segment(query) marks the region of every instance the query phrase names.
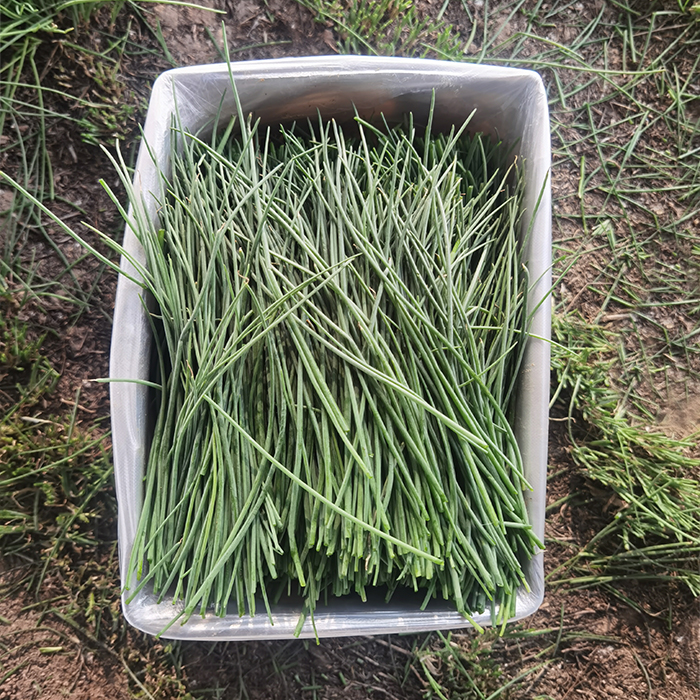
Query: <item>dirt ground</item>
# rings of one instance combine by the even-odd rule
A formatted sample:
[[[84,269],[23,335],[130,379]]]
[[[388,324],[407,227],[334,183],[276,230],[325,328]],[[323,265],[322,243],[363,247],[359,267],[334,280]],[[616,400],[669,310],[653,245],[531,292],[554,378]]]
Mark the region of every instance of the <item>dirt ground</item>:
[[[102,544],[89,550],[96,560],[82,563],[80,549],[72,548],[64,563],[51,570],[38,596],[11,585],[24,565],[21,559],[0,563],[0,699],[69,698],[100,700],[133,697],[272,698],[389,698],[394,700],[430,697],[431,687],[411,650],[425,642],[424,664],[446,688],[454,682],[439,652],[442,643],[435,636],[326,639],[319,646],[301,641],[214,644],[157,642],[125,626],[119,615],[116,531],[114,511],[105,510],[95,521]],[[528,672],[498,697],[572,700],[574,698],[688,700],[700,698],[700,601],[674,583],[629,583],[585,590],[548,586],[544,604],[535,615],[510,628],[502,639],[490,634],[478,639],[470,629],[451,635],[451,643],[463,650],[477,679],[479,662],[497,663],[503,673],[501,683]],[[210,0],[202,3],[227,13],[216,15],[201,9],[155,5],[143,10],[151,32],[141,18],[126,14],[109,30],[116,34],[130,24],[129,37],[135,45],[151,47],[152,52],[130,55],[127,51],[121,61],[113,90],[135,107],[119,124],[127,160],[133,160],[151,83],[160,72],[174,66],[220,61],[221,20],[223,18],[234,60],[336,53],[339,38],[330,27],[315,22],[311,13],[292,0]],[[93,258],[84,258],[80,247],[54,224],[48,224],[56,246],[74,263],[76,282],[92,306],[79,313],[58,297],[26,302],[11,312],[47,334],[43,349],[60,376],[55,391],[33,410],[34,418],[47,419],[76,407],[76,426],[85,428],[109,415],[108,390],[90,379],[107,376],[115,275]],[[106,156],[95,146],[84,142],[76,128],[63,122],[52,123],[47,135],[58,199],[53,210],[107,255],[113,255],[81,221],[120,239],[122,223],[99,182],[102,177],[122,196]],[[547,510],[545,571],[552,572],[610,519],[602,500],[571,460],[564,405],[554,406],[550,438],[548,504],[555,504],[574,491],[588,495]],[[600,296],[590,289],[591,271],[606,266],[606,252],[584,237],[577,217],[578,162],[561,155],[561,144],[554,134],[555,240],[561,249],[580,238],[583,252],[556,291],[556,302],[621,333],[633,321],[614,301],[602,309]],[[45,85],[64,83],[69,75],[71,90],[88,95],[94,88],[95,63],[63,43],[45,47]],[[691,436],[700,425],[700,385],[685,380],[683,393],[665,393],[655,412],[657,423],[672,436]],[[570,98],[570,114],[559,108],[557,115],[562,133],[576,132],[576,110],[599,99],[600,82]],[[53,249],[40,237],[28,242],[42,275],[50,279],[57,264]],[[660,241],[653,251],[659,261],[674,258],[688,247],[686,241]],[[106,38],[96,30],[109,24],[109,9],[98,12],[89,34],[93,49],[104,49]],[[562,19],[548,29],[547,41],[565,46],[576,37]],[[647,208],[661,217],[681,216],[663,196],[650,196]],[[468,36],[467,17],[454,1],[444,17]],[[571,4],[570,12],[595,16],[603,9],[603,0]],[[592,173],[601,156],[582,143],[574,148]],[[84,599],[103,607],[99,624],[85,612]],[[112,577],[111,598],[94,602],[102,583]],[[436,15],[442,4],[432,0],[419,3],[421,10]],[[485,697],[496,688],[484,680],[482,695],[456,693],[450,697]],[[604,195],[594,191],[586,195],[591,209],[603,204]],[[516,23],[504,25],[502,41],[524,29]],[[11,173],[17,164],[0,153],[0,168]],[[670,311],[669,324],[685,322],[681,311]],[[0,409],[15,399],[11,393],[0,393]],[[173,59],[162,55],[157,38],[159,32]],[[627,111],[630,106],[605,104],[599,109]],[[467,56],[480,50],[477,31]],[[521,58],[526,59],[535,48],[524,42]],[[640,350],[630,333],[630,355]],[[651,147],[663,134],[648,134]],[[475,11],[484,5],[471,0],[466,4]],[[645,224],[647,213],[633,212]],[[615,138],[632,137],[622,129]],[[552,75],[543,75],[552,91]],[[13,287],[19,299],[21,282]],[[74,603],[69,616],[64,605]]]

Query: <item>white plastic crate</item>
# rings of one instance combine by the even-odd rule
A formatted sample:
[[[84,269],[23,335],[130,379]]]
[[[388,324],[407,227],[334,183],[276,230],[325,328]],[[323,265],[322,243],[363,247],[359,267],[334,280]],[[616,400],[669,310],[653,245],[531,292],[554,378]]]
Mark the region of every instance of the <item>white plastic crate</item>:
[[[550,306],[547,300],[551,283],[551,201],[549,179],[551,155],[547,99],[541,79],[534,71],[416,59],[335,56],[267,60],[232,63],[231,70],[243,108],[270,123],[315,117],[319,109],[325,118],[350,119],[356,110],[365,118],[382,113],[389,117],[411,112],[426,115],[435,91],[435,128],[460,124],[476,109],[469,130],[490,133],[515,146],[525,177],[523,236],[531,286],[527,306],[534,314],[518,385],[515,432],[522,453],[526,478],[534,489],[525,496],[529,518],[539,539],[544,537],[549,375]],[[210,124],[223,102],[222,120],[236,112],[227,64],[179,68],[162,74],[154,85],[143,133],[151,152],[142,143],[134,176],[135,189],[142,194],[147,215],[156,222],[156,205],[152,194],[160,196],[157,166],[168,174],[171,121],[176,103],[183,128],[196,132]],[[146,386],[125,382],[111,383],[111,412],[116,488],[119,507],[118,527],[121,586],[127,586],[127,569],[142,503],[142,484],[146,460],[149,418]],[[464,627],[470,624],[447,603],[434,600],[424,612],[419,609],[423,596],[397,593],[391,601],[333,598],[315,610],[315,624],[319,637],[413,632]],[[137,285],[120,275],[116,297],[109,374],[112,379],[149,379],[151,332]],[[292,638],[302,604],[280,604],[273,608],[274,627],[265,613],[241,617],[234,611],[225,617],[195,615],[184,625],[175,623],[163,637],[196,640],[234,640]],[[129,605],[122,597],[124,616],[135,628],[157,635],[181,609],[166,600],[159,605],[146,587]],[[530,561],[525,574],[531,591],[519,591],[515,620],[529,615],[540,606],[544,593],[542,552]],[[123,247],[139,261],[143,261],[143,250],[127,225]],[[474,617],[478,624],[490,624],[489,612]],[[308,619],[300,636],[315,636]],[[133,277],[134,267],[122,259],[122,269]]]

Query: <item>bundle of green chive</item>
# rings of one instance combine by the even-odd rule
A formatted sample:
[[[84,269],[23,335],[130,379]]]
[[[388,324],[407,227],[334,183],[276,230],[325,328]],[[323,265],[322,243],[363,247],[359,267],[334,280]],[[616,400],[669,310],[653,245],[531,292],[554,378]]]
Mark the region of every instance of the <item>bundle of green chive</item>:
[[[351,138],[336,122],[319,120],[304,127],[264,129],[240,116],[206,142],[175,128],[171,174],[159,212],[161,228],[137,232],[147,255],[148,285],[159,306],[155,328],[160,350],[160,408],[146,472],[144,503],[129,568],[138,579],[132,597],[148,583],[162,600],[168,594],[183,605],[182,623],[198,610],[253,615],[261,599],[272,622],[271,605],[283,595],[301,595],[310,616],[320,600],[381,587],[388,597],[400,586],[450,600],[465,617],[492,607],[501,623],[513,615],[516,591],[524,582],[522,568],[538,543],[527,520],[521,459],[509,419],[526,326],[526,275],[517,248],[521,185],[503,147],[482,136],[466,136],[466,124],[444,136],[415,128],[410,117],[402,126],[373,125],[356,117]]]

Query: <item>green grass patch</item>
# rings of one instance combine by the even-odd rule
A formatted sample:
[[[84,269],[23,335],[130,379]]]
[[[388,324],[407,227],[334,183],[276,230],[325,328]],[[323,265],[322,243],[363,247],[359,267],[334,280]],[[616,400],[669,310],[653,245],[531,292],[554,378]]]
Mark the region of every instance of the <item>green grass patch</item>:
[[[127,51],[134,50],[129,38],[133,23],[129,16],[116,27],[116,14],[125,3],[113,3],[111,16],[103,2],[45,2],[9,2],[0,9],[0,167],[19,181],[36,200],[58,209],[64,217],[89,216],[83,207],[65,198],[67,193],[56,191],[56,181],[70,159],[79,170],[79,158],[90,158],[86,172],[103,156],[89,151],[81,143],[110,145],[135,133],[137,112],[144,107],[120,72]],[[18,291],[41,306],[45,302],[67,304],[76,319],[94,301],[95,287],[86,283],[80,269],[85,257],[76,259],[59,241],[34,202],[25,196],[0,190],[0,291]],[[100,28],[89,23],[96,12],[107,19]],[[52,159],[60,152],[61,167],[57,173]],[[96,271],[94,283],[98,283],[101,273]]]
[[[38,591],[50,565],[53,569],[68,552],[80,556],[85,546],[95,547],[99,540],[93,528],[96,519],[113,517],[115,509],[103,492],[111,477],[112,471],[105,432],[96,425],[84,426],[77,421],[78,391],[73,411],[66,416],[44,415],[37,417],[32,409],[55,388],[58,375],[41,351],[42,337],[29,340],[27,326],[5,312],[0,320],[0,388],[3,400],[0,404],[0,552],[16,565],[19,577],[12,580],[24,582],[30,588]]]
[[[673,580],[683,583],[696,597],[700,591],[700,460],[690,455],[696,441],[674,439],[657,429],[629,419],[625,414],[621,393],[614,386],[610,376],[618,357],[614,334],[569,316],[556,319],[554,337],[559,344],[552,357],[559,379],[559,387],[567,397],[571,455],[586,477],[602,488],[601,512],[609,514],[609,522],[579,552],[550,575],[551,581],[579,586],[587,586],[623,580]]]
[[[460,634],[436,632],[426,637],[422,644],[416,644],[413,651],[427,682],[426,697],[447,700],[454,698],[465,700],[492,700],[509,697],[509,691],[519,688],[534,674],[549,664],[554,659],[537,659],[511,678],[502,668],[499,648],[503,640],[495,630],[487,630],[484,635]],[[514,634],[506,633],[506,637],[512,639]]]
[[[20,321],[12,310],[10,295],[0,295],[0,429],[12,418],[31,408],[46,393],[51,391],[55,388],[59,375],[40,351],[44,336],[34,336],[27,324]]]
[[[332,24],[338,38],[338,48],[341,53],[395,56],[410,56],[425,57],[429,55],[444,57],[457,61],[461,56],[461,41],[449,24],[421,13],[411,0],[335,0],[328,2],[321,0],[297,0],[304,6],[313,12],[319,22]]]

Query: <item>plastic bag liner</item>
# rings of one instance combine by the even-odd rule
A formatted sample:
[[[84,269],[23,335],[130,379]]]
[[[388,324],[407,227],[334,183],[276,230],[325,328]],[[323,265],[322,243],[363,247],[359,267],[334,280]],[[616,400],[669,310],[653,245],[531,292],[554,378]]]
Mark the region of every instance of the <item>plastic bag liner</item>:
[[[383,114],[390,120],[412,111],[418,120],[427,114],[435,91],[435,128],[461,123],[476,109],[469,130],[493,134],[514,146],[525,176],[523,237],[530,282],[528,309],[534,313],[518,387],[515,432],[522,453],[526,478],[534,489],[525,495],[529,518],[540,541],[544,539],[549,381],[550,332],[551,198],[549,180],[551,153],[547,97],[539,74],[525,70],[417,59],[336,56],[265,60],[233,63],[230,68],[244,110],[269,123],[316,117],[319,110],[324,118],[352,119],[355,108],[364,119]],[[183,127],[194,133],[210,124],[222,104],[222,120],[236,113],[227,64],[170,69],[155,81],[134,176],[135,191],[143,197],[144,214],[157,222],[155,198],[161,195],[156,165],[168,175],[171,121],[176,104]],[[142,505],[142,488],[148,443],[148,388],[124,381],[111,383],[111,417],[118,514],[119,557],[122,589],[136,584],[127,580],[127,568]],[[391,601],[330,597],[326,606],[321,599],[314,615],[318,636],[374,635],[466,627],[470,624],[447,602],[434,599],[424,611],[419,610],[424,595],[396,592]],[[116,297],[110,360],[110,378],[148,380],[152,335],[137,285],[120,274]],[[200,641],[292,638],[303,606],[300,600],[280,603],[273,608],[273,626],[265,613],[240,617],[235,609],[224,617],[193,615],[186,624],[175,623],[163,637]],[[128,591],[122,594],[123,613],[130,624],[147,633],[158,634],[182,608],[167,599],[159,605],[147,586],[127,605]],[[532,614],[543,601],[543,555],[539,551],[525,568],[529,591],[523,587],[518,595],[515,620]],[[123,242],[127,252],[142,262],[145,254],[128,225]],[[311,637],[316,635],[307,617],[300,636]],[[490,624],[490,611],[474,617],[477,624]],[[134,266],[122,259],[121,270],[134,276]]]

